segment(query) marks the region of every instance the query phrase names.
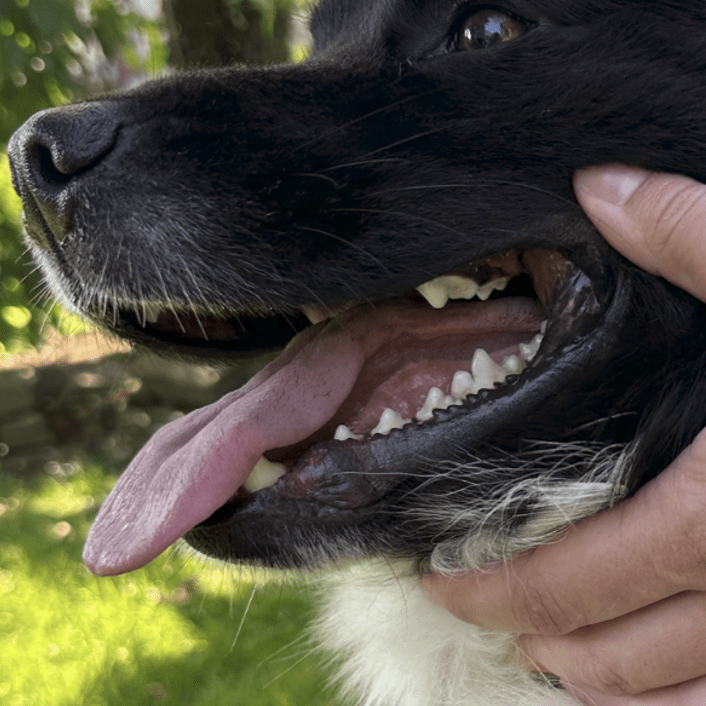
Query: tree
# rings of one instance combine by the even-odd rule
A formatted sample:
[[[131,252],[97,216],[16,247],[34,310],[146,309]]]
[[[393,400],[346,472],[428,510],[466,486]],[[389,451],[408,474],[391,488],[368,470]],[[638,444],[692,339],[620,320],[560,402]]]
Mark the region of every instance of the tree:
[[[292,2],[254,2],[250,0],[201,0],[197,5],[191,0],[171,0],[165,7],[170,38],[169,45],[169,60],[171,65],[177,68],[186,68],[194,66],[208,67],[242,63],[247,64],[266,64],[286,61],[289,57],[288,39]]]

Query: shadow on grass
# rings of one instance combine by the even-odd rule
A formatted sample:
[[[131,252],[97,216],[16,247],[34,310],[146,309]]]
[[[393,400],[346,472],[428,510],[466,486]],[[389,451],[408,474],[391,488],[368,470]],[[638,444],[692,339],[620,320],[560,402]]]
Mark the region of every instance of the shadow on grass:
[[[203,574],[194,560],[168,553],[140,571],[114,578],[96,578],[86,570],[80,559],[82,545],[98,504],[114,480],[95,466],[77,467],[70,475],[22,481],[0,475],[0,702],[7,706],[147,706],[160,703],[193,706],[331,706],[336,701],[325,685],[328,677],[308,644],[304,630],[313,605],[304,586],[263,586],[253,592],[253,584],[224,567]]]

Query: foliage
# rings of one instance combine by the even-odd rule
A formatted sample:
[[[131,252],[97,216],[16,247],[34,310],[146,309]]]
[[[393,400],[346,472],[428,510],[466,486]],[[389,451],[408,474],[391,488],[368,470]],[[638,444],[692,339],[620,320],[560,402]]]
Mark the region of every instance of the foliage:
[[[195,560],[174,554],[162,557],[140,571],[116,578],[97,578],[90,575],[80,562],[81,547],[97,506],[115,479],[94,466],[57,467],[54,474],[28,486],[0,472],[0,702],[5,706],[70,704],[76,706],[149,706],[158,702],[196,706],[300,706],[330,706],[333,702],[324,685],[327,679],[312,653],[301,630],[312,608],[305,587],[270,585],[256,588],[249,577],[235,575],[220,565],[210,576]]]
[[[107,0],[0,0],[0,351],[11,351],[38,342],[41,329],[48,319],[56,325],[62,315],[59,309],[45,302],[42,309],[35,307],[38,289],[38,275],[28,273],[28,259],[20,235],[19,202],[12,191],[4,146],[14,130],[35,111],[61,104],[135,76],[161,70],[166,61],[166,46],[159,25],[128,10],[127,3]]]
[[[39,341],[42,329],[48,320],[56,327],[66,314],[41,294],[38,273],[29,274],[29,259],[22,244],[18,201],[13,193],[4,148],[12,132],[36,111],[116,87],[125,86],[162,71],[170,58],[180,63],[212,64],[234,59],[241,61],[270,57],[282,59],[276,47],[286,32],[284,24],[291,12],[307,4],[307,0],[203,0],[199,3],[181,0],[165,0],[166,13],[150,19],[133,12],[129,0],[0,0],[0,350],[13,352]],[[204,54],[199,48],[208,43],[225,48],[225,42],[216,42],[218,33],[229,40],[228,49]],[[247,29],[246,18],[260,20]],[[177,8],[179,21],[177,33],[173,22]],[[224,18],[224,24],[216,26],[215,16]],[[233,48],[239,46],[242,50],[239,59]],[[302,47],[296,47],[297,56],[303,56]],[[168,25],[174,35],[168,36]]]

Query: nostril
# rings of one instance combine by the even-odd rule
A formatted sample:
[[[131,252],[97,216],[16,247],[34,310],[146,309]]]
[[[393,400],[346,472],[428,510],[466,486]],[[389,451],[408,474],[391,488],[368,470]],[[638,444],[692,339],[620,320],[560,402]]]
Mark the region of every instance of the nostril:
[[[35,150],[48,177],[64,181],[64,177],[72,177],[100,162],[113,149],[119,125],[111,105],[99,102],[71,106],[45,111],[32,118],[19,132],[26,131],[19,139],[26,149]]]
[[[61,240],[70,229],[78,190],[82,182],[83,175],[96,168],[107,156],[115,145],[120,125],[111,102],[95,102],[42,111],[31,118],[11,137],[8,147],[14,187],[23,198],[29,235],[46,247],[47,226],[56,242]]]
[[[69,170],[63,169],[61,164],[52,153],[51,148],[38,144],[27,147],[29,150],[33,150],[33,154],[29,157],[28,161],[34,164],[37,174],[38,180],[46,184],[51,184],[60,187],[68,183],[73,178],[74,174]]]

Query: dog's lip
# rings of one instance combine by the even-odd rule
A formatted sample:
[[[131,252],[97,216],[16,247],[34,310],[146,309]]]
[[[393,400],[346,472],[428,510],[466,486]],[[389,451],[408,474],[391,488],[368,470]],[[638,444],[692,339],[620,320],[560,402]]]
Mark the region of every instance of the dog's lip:
[[[278,519],[300,523],[321,523],[333,525],[358,524],[380,509],[386,495],[409,477],[409,470],[421,456],[426,463],[444,462],[450,448],[482,440],[514,419],[521,419],[562,389],[574,373],[608,346],[624,314],[624,297],[616,295],[607,311],[597,303],[589,277],[566,260],[561,267],[566,270],[562,285],[553,295],[552,313],[541,355],[522,375],[508,378],[508,384],[493,390],[483,390],[467,399],[463,405],[434,411],[434,421],[392,430],[389,435],[355,440],[318,442],[300,455],[293,467],[273,485],[253,493],[239,493],[207,519],[185,535],[186,541],[199,548],[212,530],[219,532],[222,525],[270,522]]]
[[[329,304],[303,304],[297,307],[245,309],[219,304],[207,306],[192,302],[167,302],[121,299],[98,303],[86,312],[100,324],[133,341],[138,344],[196,358],[223,360],[251,357],[280,350],[312,323],[333,319],[344,321],[346,312],[362,305],[354,301],[336,302]],[[547,273],[553,264],[552,250],[517,249],[485,257],[467,266],[461,266],[453,273],[464,273],[474,277],[479,285],[498,277],[512,279],[529,266],[536,272],[545,271],[543,278],[534,277],[537,296],[544,304],[550,300],[551,293],[540,281],[551,284],[558,275]],[[389,296],[379,301],[390,301],[400,297]],[[556,261],[563,264],[564,258],[559,256]],[[405,296],[416,293],[411,288]]]
[[[530,332],[538,329],[542,314],[535,302],[512,306],[508,301],[500,301],[466,310],[451,309],[440,316],[429,308],[420,325],[418,307],[395,302],[375,307],[361,307],[348,313],[344,326],[338,320],[312,327],[295,339],[290,347],[248,384],[211,405],[163,427],[141,451],[121,478],[104,504],[92,528],[84,553],[86,564],[98,574],[115,573],[137,568],[156,556],[179,537],[209,517],[243,485],[259,457],[269,449],[290,447],[311,436],[331,419],[353,389],[364,367],[374,360],[379,349],[403,331],[415,326],[430,336],[442,338],[462,329],[494,331],[501,322],[507,329]]]
[[[237,495],[258,458],[270,449],[296,444],[322,427],[346,399],[367,359],[392,335],[390,324],[376,307],[355,307],[339,319],[311,327],[298,336],[289,348],[245,387],[211,406],[169,425],[150,441],[119,481],[95,522],[84,555],[87,565],[98,574],[119,573],[147,563],[181,535],[195,548],[229,557],[218,538],[232,526],[246,528],[283,520],[297,524],[319,523],[337,525],[363,522],[373,506],[385,501],[385,496],[404,480],[420,455],[430,462],[444,457],[450,446],[480,440],[558,392],[575,370],[595,351],[605,326],[599,326],[603,309],[597,302],[587,275],[561,258],[559,270],[545,254],[539,259],[562,276],[546,280],[553,285],[548,344],[538,363],[505,388],[485,391],[458,407],[435,413],[434,421],[361,442],[327,442],[316,444],[294,462],[294,468],[271,487],[246,496],[244,503]],[[502,302],[491,302],[460,316],[484,318],[490,309],[506,306]],[[452,318],[464,310],[464,306],[441,315]],[[531,330],[542,318],[538,311]]]

